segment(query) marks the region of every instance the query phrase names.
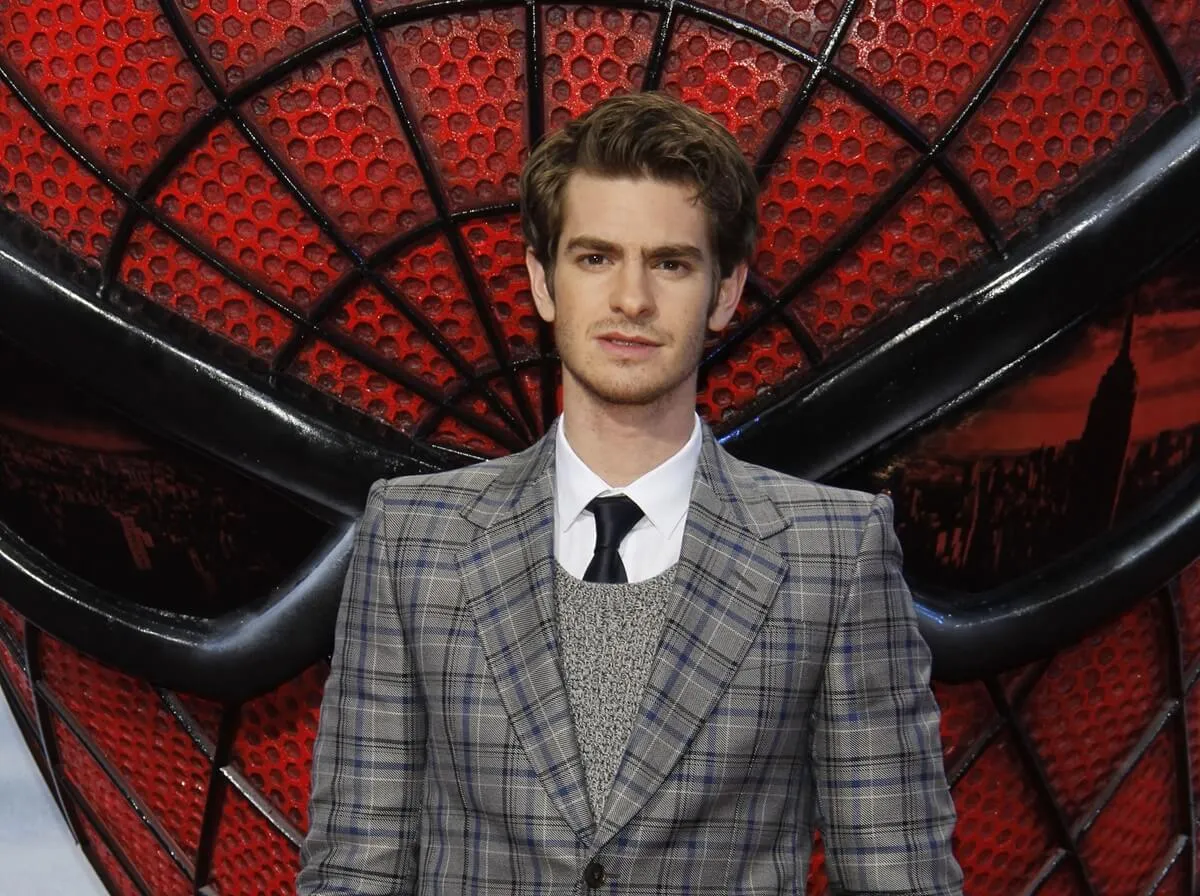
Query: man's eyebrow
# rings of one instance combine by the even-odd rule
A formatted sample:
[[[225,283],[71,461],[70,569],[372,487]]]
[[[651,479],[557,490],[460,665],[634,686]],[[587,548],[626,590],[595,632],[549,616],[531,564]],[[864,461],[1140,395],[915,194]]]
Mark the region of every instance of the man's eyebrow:
[[[673,258],[684,258],[696,261],[703,261],[704,254],[701,248],[689,243],[672,243],[652,247],[643,252],[643,257],[650,259]],[[585,250],[615,255],[623,254],[621,247],[611,241],[585,235],[573,238],[566,244],[565,251]]]

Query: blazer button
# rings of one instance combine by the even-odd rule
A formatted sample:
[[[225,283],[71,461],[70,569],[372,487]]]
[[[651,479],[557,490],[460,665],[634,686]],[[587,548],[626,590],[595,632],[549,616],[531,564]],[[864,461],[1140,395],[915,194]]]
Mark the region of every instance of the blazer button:
[[[598,889],[605,883],[605,870],[602,864],[596,861],[592,861],[585,868],[583,877],[586,884],[592,889]]]

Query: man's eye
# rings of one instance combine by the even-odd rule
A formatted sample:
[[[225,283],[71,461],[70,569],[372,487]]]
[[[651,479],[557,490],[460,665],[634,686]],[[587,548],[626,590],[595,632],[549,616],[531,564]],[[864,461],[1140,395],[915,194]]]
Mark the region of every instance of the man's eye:
[[[686,262],[676,259],[663,259],[658,264],[659,268],[664,271],[673,273],[678,272],[685,272],[690,269]]]
[[[581,263],[587,266],[598,266],[604,264],[607,258],[603,255],[598,253],[592,253],[582,256],[580,260]]]

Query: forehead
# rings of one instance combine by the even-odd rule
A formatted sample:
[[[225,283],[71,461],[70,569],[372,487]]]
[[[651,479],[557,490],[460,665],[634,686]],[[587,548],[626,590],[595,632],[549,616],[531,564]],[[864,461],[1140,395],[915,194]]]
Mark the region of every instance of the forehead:
[[[560,249],[574,238],[590,237],[625,246],[645,248],[652,246],[691,243],[706,253],[710,252],[709,214],[700,201],[693,186],[647,178],[608,177],[577,172],[570,176],[565,186]]]

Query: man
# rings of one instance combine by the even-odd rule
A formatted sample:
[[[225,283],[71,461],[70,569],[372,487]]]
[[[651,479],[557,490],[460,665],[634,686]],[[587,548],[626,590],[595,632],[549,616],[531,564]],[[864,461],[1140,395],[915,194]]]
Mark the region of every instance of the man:
[[[521,454],[448,473],[374,484],[346,586],[315,752],[311,824],[300,881],[301,893],[408,894],[802,894],[815,824],[824,833],[830,882],[838,893],[960,894],[962,878],[949,848],[954,813],[943,774],[936,708],[928,688],[929,661],[903,580],[888,500],[814,485],[737,461],[723,452],[694,413],[698,369],[705,333],[729,323],[743,288],[756,231],[756,181],[731,137],[706,116],[659,94],[608,100],[547,139],[532,153],[521,180],[528,267],[537,310],[553,327],[563,369],[563,416],[542,441]]]

